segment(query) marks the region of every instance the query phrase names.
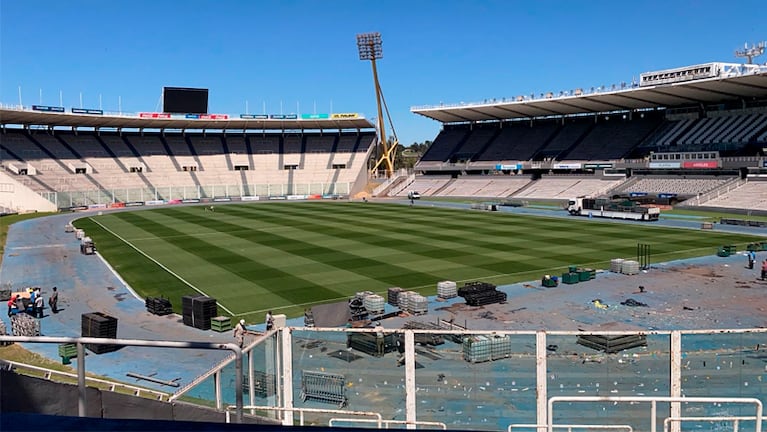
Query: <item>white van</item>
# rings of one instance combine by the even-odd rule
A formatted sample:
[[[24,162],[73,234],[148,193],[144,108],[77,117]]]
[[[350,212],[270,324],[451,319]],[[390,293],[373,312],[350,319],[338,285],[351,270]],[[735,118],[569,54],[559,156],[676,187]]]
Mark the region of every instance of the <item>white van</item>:
[[[408,193],[408,199],[414,200],[415,199],[420,199],[420,193],[416,191],[412,191]]]

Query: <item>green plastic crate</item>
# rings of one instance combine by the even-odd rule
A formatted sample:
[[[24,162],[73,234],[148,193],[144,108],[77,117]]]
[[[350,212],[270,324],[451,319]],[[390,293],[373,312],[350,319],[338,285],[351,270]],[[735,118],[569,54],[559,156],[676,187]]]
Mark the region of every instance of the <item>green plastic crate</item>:
[[[578,283],[579,280],[578,273],[572,272],[562,273],[562,283],[567,284],[573,284]]]

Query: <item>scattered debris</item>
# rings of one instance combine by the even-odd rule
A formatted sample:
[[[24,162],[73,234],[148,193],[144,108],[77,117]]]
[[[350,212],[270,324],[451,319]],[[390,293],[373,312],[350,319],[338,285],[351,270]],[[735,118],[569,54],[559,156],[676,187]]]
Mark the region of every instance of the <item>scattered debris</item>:
[[[620,303],[622,305],[632,307],[645,307],[649,306],[645,303],[637,301],[631,298],[628,299]]]

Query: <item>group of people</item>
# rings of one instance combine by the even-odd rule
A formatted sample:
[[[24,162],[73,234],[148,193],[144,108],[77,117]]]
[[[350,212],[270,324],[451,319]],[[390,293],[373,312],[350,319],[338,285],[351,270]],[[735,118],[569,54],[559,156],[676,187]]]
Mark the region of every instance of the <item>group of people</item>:
[[[754,265],[756,261],[757,257],[756,256],[756,252],[752,250],[747,252],[748,265],[747,268],[750,269],[754,269]],[[761,267],[761,279],[763,280],[767,279],[767,259],[763,259]]]
[[[233,335],[238,344],[240,348],[244,348],[244,339],[246,334],[251,332],[246,328],[244,319],[240,319],[240,320],[235,326],[234,330]],[[271,310],[269,310],[266,315],[265,323],[267,332],[274,328],[274,317]]]
[[[44,318],[44,308],[45,302],[39,287],[28,289],[28,300],[19,293],[13,294],[7,303],[8,307],[8,316],[16,315],[21,312],[26,312],[37,318]],[[48,304],[53,313],[58,313],[58,294],[57,287],[53,287],[51,295],[48,300]]]

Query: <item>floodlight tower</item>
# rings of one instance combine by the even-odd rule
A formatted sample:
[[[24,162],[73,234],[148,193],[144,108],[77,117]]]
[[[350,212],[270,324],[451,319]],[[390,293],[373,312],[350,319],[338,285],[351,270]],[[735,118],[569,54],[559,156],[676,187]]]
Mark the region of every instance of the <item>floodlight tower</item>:
[[[378,114],[377,123],[381,151],[381,155],[372,169],[371,172],[375,173],[378,168],[383,164],[386,172],[386,176],[390,177],[394,170],[394,160],[395,150],[398,144],[398,140],[383,95],[378,78],[376,64],[376,60],[383,58],[381,35],[377,32],[372,33],[365,33],[356,35],[360,60],[370,60],[372,65],[373,76],[375,88]],[[393,139],[391,145],[387,141],[385,123],[383,115],[384,109],[392,129]]]
[[[735,50],[735,57],[744,57],[748,59],[747,64],[753,64],[753,58],[759,56],[763,54],[765,50],[765,41],[760,42],[760,43],[749,48],[748,43],[745,44],[743,50]]]

